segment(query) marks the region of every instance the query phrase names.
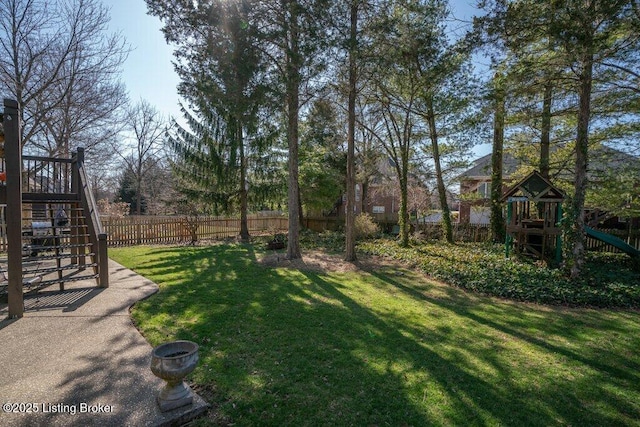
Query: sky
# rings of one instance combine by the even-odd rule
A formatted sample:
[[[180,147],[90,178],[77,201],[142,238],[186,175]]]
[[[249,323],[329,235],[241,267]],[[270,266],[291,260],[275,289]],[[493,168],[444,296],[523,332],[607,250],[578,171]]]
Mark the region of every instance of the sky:
[[[110,31],[121,33],[130,45],[131,50],[123,67],[122,79],[128,90],[130,99],[134,102],[144,99],[165,115],[180,116],[179,103],[176,86],[180,82],[172,66],[172,48],[166,44],[161,29],[162,25],[158,18],[147,15],[147,9],[144,0],[112,0],[109,5],[111,12]]]
[[[171,47],[167,45],[161,30],[162,24],[158,18],[148,15],[145,0],[104,0],[111,11],[110,31],[121,33],[131,46],[131,51],[123,67],[122,79],[128,90],[130,99],[134,102],[144,99],[154,106],[165,116],[172,116],[179,119],[181,115],[179,105],[179,99],[176,88],[179,82],[171,62],[173,58]],[[454,18],[463,21],[469,21],[476,10],[474,6],[476,0],[451,0],[450,4]],[[476,148],[476,156],[484,155],[487,151],[486,146]]]

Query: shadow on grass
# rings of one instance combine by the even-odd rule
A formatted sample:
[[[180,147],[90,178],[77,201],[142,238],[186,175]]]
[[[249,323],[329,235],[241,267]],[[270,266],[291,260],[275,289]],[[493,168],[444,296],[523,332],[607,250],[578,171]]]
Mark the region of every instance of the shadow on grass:
[[[505,387],[503,395],[508,399],[502,403],[510,412],[515,410],[525,416],[518,421],[527,424],[547,425],[552,424],[607,425],[620,424],[620,419],[611,415],[617,412],[622,414],[622,419],[635,420],[640,419],[640,407],[632,396],[621,396],[626,388],[637,396],[640,391],[640,379],[638,357],[629,350],[640,345],[637,335],[639,318],[635,312],[614,312],[613,319],[608,311],[562,309],[539,307],[467,295],[459,289],[445,286],[446,298],[433,298],[384,274],[372,272],[373,276],[402,291],[412,298],[436,306],[464,319],[464,323],[474,330],[474,341],[489,343],[489,348],[497,351],[475,351],[474,356],[482,359],[504,375],[511,377],[518,374],[518,370],[496,357],[505,345],[495,344],[497,334],[522,343],[540,353],[562,361],[566,365],[576,367],[575,375],[544,378],[545,372],[540,372],[540,380],[545,382],[545,390],[536,390],[527,397],[526,390],[512,386]],[[618,339],[627,343],[621,348],[611,344]],[[407,325],[397,324],[398,330],[407,329]]]
[[[483,425],[487,424],[528,425],[578,424],[583,425],[610,425],[640,418],[637,359],[623,350],[572,346],[571,340],[586,343],[570,331],[587,327],[590,322],[607,333],[617,325],[604,316],[545,312],[533,317],[537,310],[524,305],[504,304],[483,298],[470,298],[461,291],[448,287],[434,298],[414,285],[412,277],[395,278],[383,273],[332,274],[257,267],[255,251],[251,245],[223,245],[204,248],[151,249],[135,269],[161,285],[160,293],[137,306],[134,316],[153,346],[168,338],[194,340],[201,345],[201,362],[192,379],[200,385],[215,384],[215,407],[236,424],[321,425]],[[544,360],[531,362],[531,370],[540,370],[539,377],[527,371],[527,355],[517,355],[520,349],[534,352]],[[616,334],[637,333],[637,318],[633,328],[618,324]],[[553,363],[563,364],[560,374],[547,373]]]

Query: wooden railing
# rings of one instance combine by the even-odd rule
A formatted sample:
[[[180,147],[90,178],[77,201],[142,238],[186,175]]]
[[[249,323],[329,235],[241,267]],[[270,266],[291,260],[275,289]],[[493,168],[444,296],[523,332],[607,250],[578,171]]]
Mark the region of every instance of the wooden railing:
[[[23,187],[22,190],[25,198],[33,198],[38,198],[37,194],[46,194],[50,198],[52,194],[63,195],[68,195],[72,193],[71,187],[72,175],[72,165],[75,159],[67,158],[55,158],[26,155],[22,155],[22,172],[23,178],[22,183]],[[29,194],[34,195],[30,197]]]
[[[232,218],[201,216],[137,216],[115,217],[102,216],[101,220],[103,228],[107,235],[108,246],[126,246],[142,244],[167,244],[190,243],[196,236],[198,240],[228,238],[237,236],[240,231],[240,218]],[[287,230],[287,218],[282,216],[265,217],[261,216],[248,216],[248,226],[250,234],[273,234]],[[195,236],[191,234],[195,231]]]
[[[107,235],[104,233],[97,207],[93,194],[89,186],[89,182],[84,165],[84,149],[79,147],[74,157],[74,163],[72,187],[72,191],[78,193],[84,213],[88,228],[89,239],[95,251],[98,270],[98,280],[99,286],[105,288],[109,286],[108,256],[107,253]]]

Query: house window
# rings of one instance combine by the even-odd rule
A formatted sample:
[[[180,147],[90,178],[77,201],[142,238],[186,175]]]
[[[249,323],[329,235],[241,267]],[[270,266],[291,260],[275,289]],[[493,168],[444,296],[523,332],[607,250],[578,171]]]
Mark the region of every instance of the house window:
[[[385,206],[373,206],[372,209],[372,213],[376,214],[380,214],[385,213]]]
[[[489,182],[484,182],[478,185],[477,191],[480,198],[486,199],[490,198],[491,188],[491,183]]]

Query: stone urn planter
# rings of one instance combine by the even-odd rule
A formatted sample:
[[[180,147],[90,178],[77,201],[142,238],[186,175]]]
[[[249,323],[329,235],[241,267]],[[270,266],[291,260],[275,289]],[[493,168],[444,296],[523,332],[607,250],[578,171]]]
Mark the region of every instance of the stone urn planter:
[[[198,345],[190,341],[175,341],[159,345],[152,350],[151,367],[151,371],[158,377],[166,381],[166,384],[157,397],[157,402],[162,412],[167,411],[187,405],[192,404],[193,400],[193,394],[189,386],[183,381],[186,376],[194,370],[199,359],[198,352]]]

